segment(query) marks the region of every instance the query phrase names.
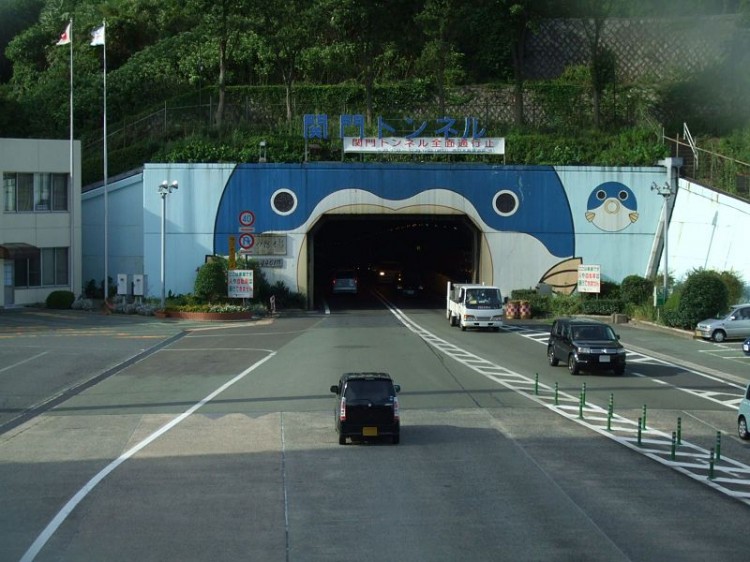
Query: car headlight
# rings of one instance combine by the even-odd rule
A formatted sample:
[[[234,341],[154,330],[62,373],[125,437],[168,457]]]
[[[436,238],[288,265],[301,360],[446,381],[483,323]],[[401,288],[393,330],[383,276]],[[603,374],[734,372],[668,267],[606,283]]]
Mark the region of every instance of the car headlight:
[[[580,347],[576,349],[579,354],[589,354],[593,353],[594,350],[592,348],[584,347]]]

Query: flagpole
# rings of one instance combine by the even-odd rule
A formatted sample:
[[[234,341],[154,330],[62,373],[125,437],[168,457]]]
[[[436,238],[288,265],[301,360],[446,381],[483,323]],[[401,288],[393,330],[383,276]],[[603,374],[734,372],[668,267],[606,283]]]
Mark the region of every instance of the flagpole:
[[[74,74],[73,63],[73,20],[72,16],[69,23],[70,27],[69,47],[70,61],[70,71],[69,124],[70,141],[69,146],[69,209],[70,231],[69,254],[68,258],[70,265],[75,263],[75,253],[77,246],[75,243],[75,223],[76,203],[74,177],[74,115],[73,78]],[[77,291],[79,288],[73,286],[73,282],[78,276],[72,275],[70,279],[71,283],[71,290]],[[72,267],[71,272],[76,271]]]
[[[72,184],[74,171],[73,169],[74,161],[74,150],[73,146],[74,138],[74,124],[73,117],[74,113],[73,106],[73,77],[74,73],[73,64],[73,42],[72,38],[73,34],[73,20],[71,17],[70,24],[70,40],[69,44],[70,62],[70,96],[69,100],[70,108],[69,122],[70,140],[70,157],[69,164],[71,184],[71,192],[73,188]]]
[[[103,85],[104,95],[103,99],[104,103],[103,112],[103,130],[104,134],[103,145],[103,163],[104,185],[104,269],[105,273],[104,278],[104,294],[105,302],[108,298],[109,288],[108,280],[109,278],[108,271],[108,181],[107,140],[107,91],[106,76],[107,72],[106,57],[106,19],[102,26],[104,30],[103,37]]]

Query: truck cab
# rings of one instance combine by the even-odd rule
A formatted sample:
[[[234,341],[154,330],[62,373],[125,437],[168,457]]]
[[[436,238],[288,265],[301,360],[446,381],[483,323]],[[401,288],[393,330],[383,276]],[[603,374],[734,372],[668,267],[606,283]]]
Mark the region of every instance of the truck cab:
[[[502,295],[498,287],[479,284],[455,284],[448,281],[446,310],[447,318],[451,326],[459,326],[463,330],[470,328],[489,328],[497,331],[503,324],[504,311]]]

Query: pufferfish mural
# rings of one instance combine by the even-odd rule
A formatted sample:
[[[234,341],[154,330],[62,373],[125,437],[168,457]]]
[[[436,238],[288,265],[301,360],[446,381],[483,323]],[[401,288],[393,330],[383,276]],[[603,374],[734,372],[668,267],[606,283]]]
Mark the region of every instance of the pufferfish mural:
[[[629,187],[619,182],[605,182],[593,189],[588,199],[585,214],[586,220],[601,230],[608,232],[615,232],[623,230],[638,220],[637,201],[635,195]]]

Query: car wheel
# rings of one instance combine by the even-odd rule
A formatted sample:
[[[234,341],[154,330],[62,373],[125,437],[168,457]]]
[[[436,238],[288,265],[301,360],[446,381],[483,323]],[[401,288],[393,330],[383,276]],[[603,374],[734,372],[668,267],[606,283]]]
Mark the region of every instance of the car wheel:
[[[400,442],[400,433],[397,433],[392,436],[392,442],[394,445],[398,445]]]
[[[579,366],[573,354],[570,354],[568,360],[568,368],[569,372],[573,375],[577,375],[579,372]]]
[[[556,366],[559,364],[559,360],[555,357],[554,350],[553,346],[548,346],[547,354],[548,358],[548,361],[551,366]]]
[[[459,322],[461,330],[464,331],[466,331],[467,327],[461,322]]]
[[[339,440],[338,438],[339,445],[345,445],[346,443],[346,437],[342,435],[339,435]]]
[[[746,440],[750,439],[750,434],[748,430],[747,422],[744,416],[740,416],[738,420],[738,434],[741,439]]]
[[[726,334],[725,332],[721,330],[716,330],[712,335],[712,340],[718,343],[724,342],[726,338]]]

